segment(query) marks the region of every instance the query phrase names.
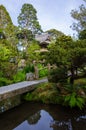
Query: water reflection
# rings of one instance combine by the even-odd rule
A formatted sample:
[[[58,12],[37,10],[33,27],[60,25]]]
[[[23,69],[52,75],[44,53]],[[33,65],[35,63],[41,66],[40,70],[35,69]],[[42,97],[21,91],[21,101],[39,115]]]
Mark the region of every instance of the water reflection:
[[[54,120],[54,119],[51,115],[50,116],[48,112],[44,110],[41,110],[39,111],[33,115],[31,116],[25,121],[19,125],[19,126],[14,129],[15,130],[25,130],[23,129],[28,130],[73,130],[72,121],[73,120],[69,119],[66,121],[62,120],[64,121],[60,121]],[[86,119],[86,116],[81,116],[79,117],[74,121],[78,122],[83,119],[84,119]],[[83,130],[86,128],[81,129]],[[86,121],[84,120],[85,122],[86,124]]]
[[[58,130],[73,130],[70,118],[68,121],[54,121],[51,123],[51,127],[53,127],[53,130],[57,130],[58,127]]]
[[[76,121],[78,121],[82,120],[86,121],[86,115],[82,116],[81,116],[76,119]]]
[[[36,124],[38,121],[38,119],[39,121],[41,117],[40,112],[39,110],[38,112],[31,116],[27,119],[29,124]]]
[[[29,118],[28,120],[22,123],[17,127],[13,130],[25,130],[23,129],[28,130],[54,130],[52,129],[54,128],[50,127],[51,121],[54,119],[48,114],[49,113],[44,110],[40,110],[40,111],[36,113],[30,117]]]
[[[56,105],[45,105],[37,103],[26,103],[22,105],[21,105],[18,107],[2,114],[0,116],[0,129],[3,130],[85,130],[86,128],[86,111],[81,111],[73,109],[66,108]]]

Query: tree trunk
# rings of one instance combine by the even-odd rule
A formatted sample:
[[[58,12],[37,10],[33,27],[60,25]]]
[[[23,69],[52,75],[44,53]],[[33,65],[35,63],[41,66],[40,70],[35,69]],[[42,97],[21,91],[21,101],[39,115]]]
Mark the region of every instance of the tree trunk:
[[[74,69],[72,65],[71,67],[71,71],[70,84],[73,85],[74,83]]]

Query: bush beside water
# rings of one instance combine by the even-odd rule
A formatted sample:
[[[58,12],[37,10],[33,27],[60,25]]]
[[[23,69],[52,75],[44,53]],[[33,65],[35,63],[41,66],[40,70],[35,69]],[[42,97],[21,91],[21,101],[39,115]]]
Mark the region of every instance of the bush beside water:
[[[35,90],[35,91],[28,93],[24,96],[24,99],[28,101],[40,101],[44,103],[51,104],[51,103],[54,104],[60,104],[64,106],[70,106],[71,108],[75,107],[79,107],[77,108],[81,109],[85,106],[86,100],[86,86],[81,89],[82,88],[80,88],[76,85],[72,86],[74,87],[72,89],[70,85],[64,85],[60,83],[56,84],[57,83],[44,83],[46,84],[42,84],[38,86]]]

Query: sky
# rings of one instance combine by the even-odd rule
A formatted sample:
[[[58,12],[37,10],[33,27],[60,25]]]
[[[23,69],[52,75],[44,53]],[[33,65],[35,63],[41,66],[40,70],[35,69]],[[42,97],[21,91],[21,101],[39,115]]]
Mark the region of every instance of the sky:
[[[45,31],[46,31],[50,29],[56,29],[64,33],[64,34],[74,36],[72,35],[76,32],[74,31],[70,28],[70,27],[75,20],[72,18],[70,13],[72,9],[78,9],[79,7],[83,2],[83,0],[0,0],[0,5],[4,5],[9,13],[14,25],[18,25],[17,21],[17,17],[18,17],[20,12],[21,12],[22,5],[25,3],[32,4],[36,10],[37,12],[37,16],[39,23],[41,26],[44,32]]]

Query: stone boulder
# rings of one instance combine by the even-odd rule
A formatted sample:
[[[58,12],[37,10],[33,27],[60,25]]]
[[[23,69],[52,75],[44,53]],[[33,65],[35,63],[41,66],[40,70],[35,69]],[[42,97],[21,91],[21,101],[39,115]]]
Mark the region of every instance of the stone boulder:
[[[34,75],[31,71],[30,73],[26,73],[26,79],[27,81],[31,81],[34,80]]]

